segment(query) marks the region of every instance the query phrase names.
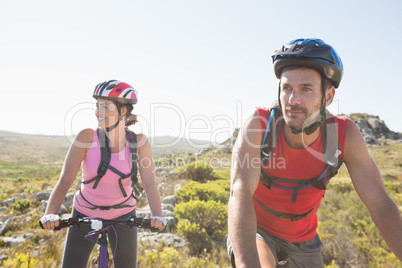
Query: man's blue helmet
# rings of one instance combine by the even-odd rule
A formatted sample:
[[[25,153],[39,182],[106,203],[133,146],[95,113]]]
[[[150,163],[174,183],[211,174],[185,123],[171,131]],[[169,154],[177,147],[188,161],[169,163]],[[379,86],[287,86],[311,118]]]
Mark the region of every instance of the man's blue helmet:
[[[283,68],[289,66],[301,66],[311,68],[317,70],[322,75],[332,81],[335,88],[338,88],[343,74],[343,65],[339,56],[333,48],[320,39],[295,39],[284,45],[274,52],[272,56],[276,78],[280,79]]]

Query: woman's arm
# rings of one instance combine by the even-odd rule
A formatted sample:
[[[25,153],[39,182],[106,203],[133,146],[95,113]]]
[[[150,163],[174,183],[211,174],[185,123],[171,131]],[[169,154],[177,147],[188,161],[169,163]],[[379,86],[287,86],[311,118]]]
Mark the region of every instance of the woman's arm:
[[[80,132],[76,137],[74,141],[71,145],[67,153],[61,173],[59,179],[54,188],[50,196],[46,210],[44,215],[53,214],[57,215],[60,208],[68,191],[73,183],[77,175],[80,168],[81,164],[85,157],[86,153],[92,142],[93,133],[93,129],[85,129]],[[56,226],[58,226],[58,220],[53,223],[49,221],[43,223],[44,228],[48,229],[52,229]]]
[[[162,212],[160,195],[157,187],[154,172],[154,166],[151,149],[150,145],[146,136],[142,134],[137,134],[138,142],[138,160],[139,170],[143,187],[146,193],[148,202],[151,210],[152,216],[162,217]],[[161,229],[165,228],[163,222],[159,220],[151,220],[151,226]]]

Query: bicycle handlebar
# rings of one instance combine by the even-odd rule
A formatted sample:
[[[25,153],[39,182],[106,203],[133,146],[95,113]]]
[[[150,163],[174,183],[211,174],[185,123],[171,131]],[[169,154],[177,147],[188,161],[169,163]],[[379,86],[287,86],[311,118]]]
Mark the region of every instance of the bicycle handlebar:
[[[118,224],[123,224],[128,225],[132,227],[137,227],[151,229],[151,231],[159,231],[159,229],[152,227],[151,228],[150,219],[143,218],[139,218],[132,216],[126,219],[112,220],[107,220],[99,218],[83,217],[74,217],[66,219],[59,219],[59,226],[54,228],[54,230],[59,230],[63,228],[72,227],[74,226],[79,227],[82,225],[91,225],[92,220],[97,220],[102,222],[102,226],[106,227],[107,226]],[[40,228],[44,229],[42,224],[39,220]]]

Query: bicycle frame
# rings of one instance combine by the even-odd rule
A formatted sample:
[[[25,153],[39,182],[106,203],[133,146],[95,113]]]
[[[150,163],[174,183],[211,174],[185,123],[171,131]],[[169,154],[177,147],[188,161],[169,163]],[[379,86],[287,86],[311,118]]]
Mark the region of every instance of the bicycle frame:
[[[106,228],[104,229],[103,229],[99,232],[95,232],[86,236],[86,238],[98,244],[99,246],[99,251],[98,258],[94,261],[92,266],[94,267],[103,268],[109,268],[111,265],[112,261],[109,261],[109,257],[108,246],[109,242],[108,241],[107,236],[109,229],[110,228]],[[93,234],[97,234],[98,236],[96,240],[96,241],[89,238],[89,236],[95,235]],[[113,254],[113,260],[115,254]]]
[[[102,233],[102,234],[98,241],[100,242],[99,262],[99,267],[102,268],[108,268],[109,266],[109,256],[107,247],[108,245],[108,241],[106,237],[106,233]]]
[[[137,227],[150,229],[153,231],[157,231],[157,229],[151,227],[149,219],[138,218],[136,217],[131,217],[126,219],[114,220],[105,220],[100,218],[96,218],[86,217],[88,218],[72,217],[74,218],[64,219],[60,220],[59,226],[53,230],[59,230],[63,228],[84,225],[90,225],[94,222],[98,224],[98,226],[88,233],[85,238],[93,242],[98,244],[100,246],[99,250],[98,259],[93,262],[93,267],[102,268],[109,268],[113,261],[109,261],[109,256],[108,247],[109,243],[108,240],[107,235],[111,228],[115,231],[116,237],[116,245],[117,247],[117,235],[116,231],[112,225],[119,224],[123,224],[128,225],[132,227]],[[112,260],[113,260],[117,249],[115,246],[115,251]],[[39,221],[40,226],[43,228],[42,223]]]

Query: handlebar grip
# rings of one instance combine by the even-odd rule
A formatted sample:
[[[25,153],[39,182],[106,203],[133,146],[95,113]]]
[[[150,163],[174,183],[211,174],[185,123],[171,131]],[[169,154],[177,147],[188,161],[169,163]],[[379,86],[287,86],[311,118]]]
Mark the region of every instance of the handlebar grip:
[[[69,227],[69,223],[68,219],[60,219],[59,222],[59,226],[56,227],[52,230],[61,230],[63,228]],[[39,219],[39,224],[42,229],[44,229],[42,222]]]

